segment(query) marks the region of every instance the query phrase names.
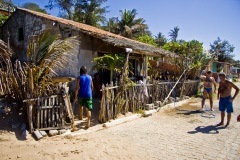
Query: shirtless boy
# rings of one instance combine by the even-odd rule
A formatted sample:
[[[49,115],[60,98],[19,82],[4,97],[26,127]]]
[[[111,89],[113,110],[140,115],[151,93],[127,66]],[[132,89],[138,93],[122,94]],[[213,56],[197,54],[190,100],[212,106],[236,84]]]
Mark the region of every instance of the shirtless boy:
[[[221,72],[219,75],[220,81],[218,91],[218,100],[220,97],[219,104],[219,109],[221,112],[221,122],[218,124],[216,125],[219,126],[224,125],[225,109],[227,112],[227,122],[225,126],[226,128],[230,123],[231,118],[231,114],[233,111],[233,107],[232,103],[235,98],[239,92],[239,88],[234,84],[226,79],[226,77],[225,73]],[[231,91],[233,87],[235,89],[235,93],[233,97],[231,95]]]
[[[212,110],[213,105],[212,92],[213,94],[212,87],[214,84],[214,93],[216,93],[216,82],[214,78],[213,76],[212,78],[212,73],[211,71],[207,71],[206,76],[202,75],[201,74],[201,78],[204,82],[203,84],[204,88],[202,102],[202,109],[203,109],[205,101],[206,97],[207,99],[207,95],[208,95],[210,103],[210,109],[212,112],[213,108]]]

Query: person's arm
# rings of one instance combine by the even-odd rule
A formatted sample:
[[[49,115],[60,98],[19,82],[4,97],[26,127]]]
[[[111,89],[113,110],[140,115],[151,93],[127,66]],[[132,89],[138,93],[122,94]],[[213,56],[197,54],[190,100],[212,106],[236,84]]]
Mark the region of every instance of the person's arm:
[[[218,100],[220,97],[220,93],[221,83],[220,81],[218,90],[217,95]]]
[[[93,92],[94,86],[93,85],[93,81],[90,75],[91,83],[91,88]]]
[[[213,79],[214,91],[215,94],[216,92],[216,82],[214,77]]]
[[[206,76],[204,75],[206,72],[207,71],[203,70],[200,76],[201,81],[202,80],[205,80]]]
[[[233,97],[232,98],[232,102],[238,94],[239,93],[239,89],[236,85],[231,82],[228,82],[232,85],[230,86],[233,87],[235,89],[235,93]]]
[[[79,87],[80,80],[78,76],[76,83],[75,94],[75,100],[73,101],[77,102],[78,98],[77,99],[78,95]]]

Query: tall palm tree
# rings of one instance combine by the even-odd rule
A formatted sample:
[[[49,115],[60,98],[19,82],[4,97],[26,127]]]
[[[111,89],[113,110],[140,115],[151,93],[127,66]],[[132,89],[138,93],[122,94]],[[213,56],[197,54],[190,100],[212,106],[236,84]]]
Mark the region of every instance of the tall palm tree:
[[[164,46],[165,43],[166,45],[167,41],[167,40],[164,35],[160,32],[156,35],[158,36],[155,36],[155,43],[159,46]]]
[[[135,38],[141,35],[150,35],[150,32],[148,31],[148,27],[145,23],[145,20],[142,18],[136,18],[137,14],[137,13],[136,9],[130,10],[124,9],[126,10],[120,10],[121,19],[119,23],[119,28],[118,33],[123,36],[130,38]]]
[[[177,25],[176,28],[175,26],[173,30],[170,30],[169,35],[171,38],[170,37],[171,41],[176,42],[177,41],[178,33],[180,29],[178,27]]]
[[[101,7],[104,2],[106,2],[106,0],[79,0],[76,5],[75,8],[74,16],[74,20],[82,23],[97,27],[100,27],[106,20],[104,14],[108,12],[107,10],[108,6],[104,7]]]

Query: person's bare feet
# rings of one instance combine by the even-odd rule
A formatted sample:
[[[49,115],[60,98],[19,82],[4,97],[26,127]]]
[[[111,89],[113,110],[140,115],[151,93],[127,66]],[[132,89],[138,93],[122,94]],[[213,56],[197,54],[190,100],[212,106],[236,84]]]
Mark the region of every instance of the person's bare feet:
[[[229,122],[227,122],[225,126],[225,128],[229,126]]]
[[[225,123],[221,122],[216,125],[216,126],[220,126],[224,124]]]
[[[86,129],[90,128],[90,124],[88,122],[85,127],[85,129]]]

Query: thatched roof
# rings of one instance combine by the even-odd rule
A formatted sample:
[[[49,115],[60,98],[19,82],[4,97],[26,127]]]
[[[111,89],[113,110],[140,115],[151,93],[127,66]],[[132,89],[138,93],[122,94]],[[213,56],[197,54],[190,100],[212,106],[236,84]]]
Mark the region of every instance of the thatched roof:
[[[157,57],[165,56],[170,57],[174,57],[177,55],[173,53],[165,50],[161,48],[156,47],[140,42],[131,39],[105,31],[101,29],[92,26],[61,18],[53,16],[38,12],[21,8],[17,8],[17,11],[23,11],[33,15],[36,16],[50,20],[55,22],[67,25],[69,25],[74,29],[96,38],[97,38],[107,43],[120,48],[131,48],[133,49],[133,53],[147,55]]]
[[[165,72],[166,71],[170,73],[168,74],[172,74],[179,75],[181,72],[181,70],[179,66],[169,63],[166,62],[162,63],[164,62],[159,62],[157,66],[157,61],[151,60],[149,60],[149,62],[153,68],[154,69],[161,71],[162,71],[163,67]]]

